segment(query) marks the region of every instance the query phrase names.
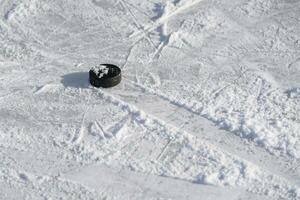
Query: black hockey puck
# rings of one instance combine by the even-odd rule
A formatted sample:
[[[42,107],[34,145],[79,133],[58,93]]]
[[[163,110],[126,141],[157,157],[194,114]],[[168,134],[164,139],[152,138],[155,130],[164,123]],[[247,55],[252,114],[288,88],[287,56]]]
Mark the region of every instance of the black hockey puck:
[[[101,87],[106,88],[115,86],[121,82],[121,70],[118,66],[111,64],[100,64],[100,65],[93,67],[89,72],[89,80],[91,84],[92,85],[96,87]]]

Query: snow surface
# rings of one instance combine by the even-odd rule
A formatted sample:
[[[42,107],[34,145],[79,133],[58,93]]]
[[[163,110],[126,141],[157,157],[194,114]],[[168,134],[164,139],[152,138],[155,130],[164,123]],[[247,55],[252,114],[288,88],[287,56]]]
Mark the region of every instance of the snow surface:
[[[0,0],[0,199],[204,199],[278,199],[296,200],[300,198],[300,0],[152,0],[148,1],[128,0]],[[112,63],[121,66],[123,81],[112,89],[95,89],[88,84],[88,70],[99,63]]]

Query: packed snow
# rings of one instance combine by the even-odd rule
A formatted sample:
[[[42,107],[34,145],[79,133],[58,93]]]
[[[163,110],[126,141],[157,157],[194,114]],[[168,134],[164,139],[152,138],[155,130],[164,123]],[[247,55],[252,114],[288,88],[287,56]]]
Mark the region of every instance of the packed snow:
[[[91,70],[95,73],[98,78],[102,78],[104,75],[108,74],[109,70],[107,66],[100,64],[101,65],[97,65],[93,67],[92,68]]]
[[[300,198],[300,0],[152,0],[148,1],[126,0],[0,0],[0,199],[165,199],[276,200],[296,200]],[[100,76],[108,73],[108,69],[98,63],[112,63],[121,67],[123,81],[117,86],[109,89],[93,88],[88,81],[88,72],[91,68]]]

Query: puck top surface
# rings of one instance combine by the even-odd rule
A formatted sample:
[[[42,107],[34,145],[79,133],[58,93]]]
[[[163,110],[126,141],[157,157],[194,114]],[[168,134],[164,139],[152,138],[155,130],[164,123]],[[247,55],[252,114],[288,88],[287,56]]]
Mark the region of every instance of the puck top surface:
[[[95,75],[99,78],[103,78],[101,77],[107,76],[108,72],[109,72],[109,68],[105,65],[99,65],[95,66],[90,70],[95,73]]]

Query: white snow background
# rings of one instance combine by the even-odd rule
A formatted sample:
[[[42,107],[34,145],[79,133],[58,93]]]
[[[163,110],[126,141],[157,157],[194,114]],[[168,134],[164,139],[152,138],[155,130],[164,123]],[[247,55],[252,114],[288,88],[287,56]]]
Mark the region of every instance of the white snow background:
[[[294,0],[51,0],[0,0],[0,194],[0,199],[126,199],[130,200],[139,199],[252,200],[271,199],[300,200],[300,0]],[[88,84],[88,70],[101,63],[111,63],[122,67],[122,83],[109,89],[94,88]]]

